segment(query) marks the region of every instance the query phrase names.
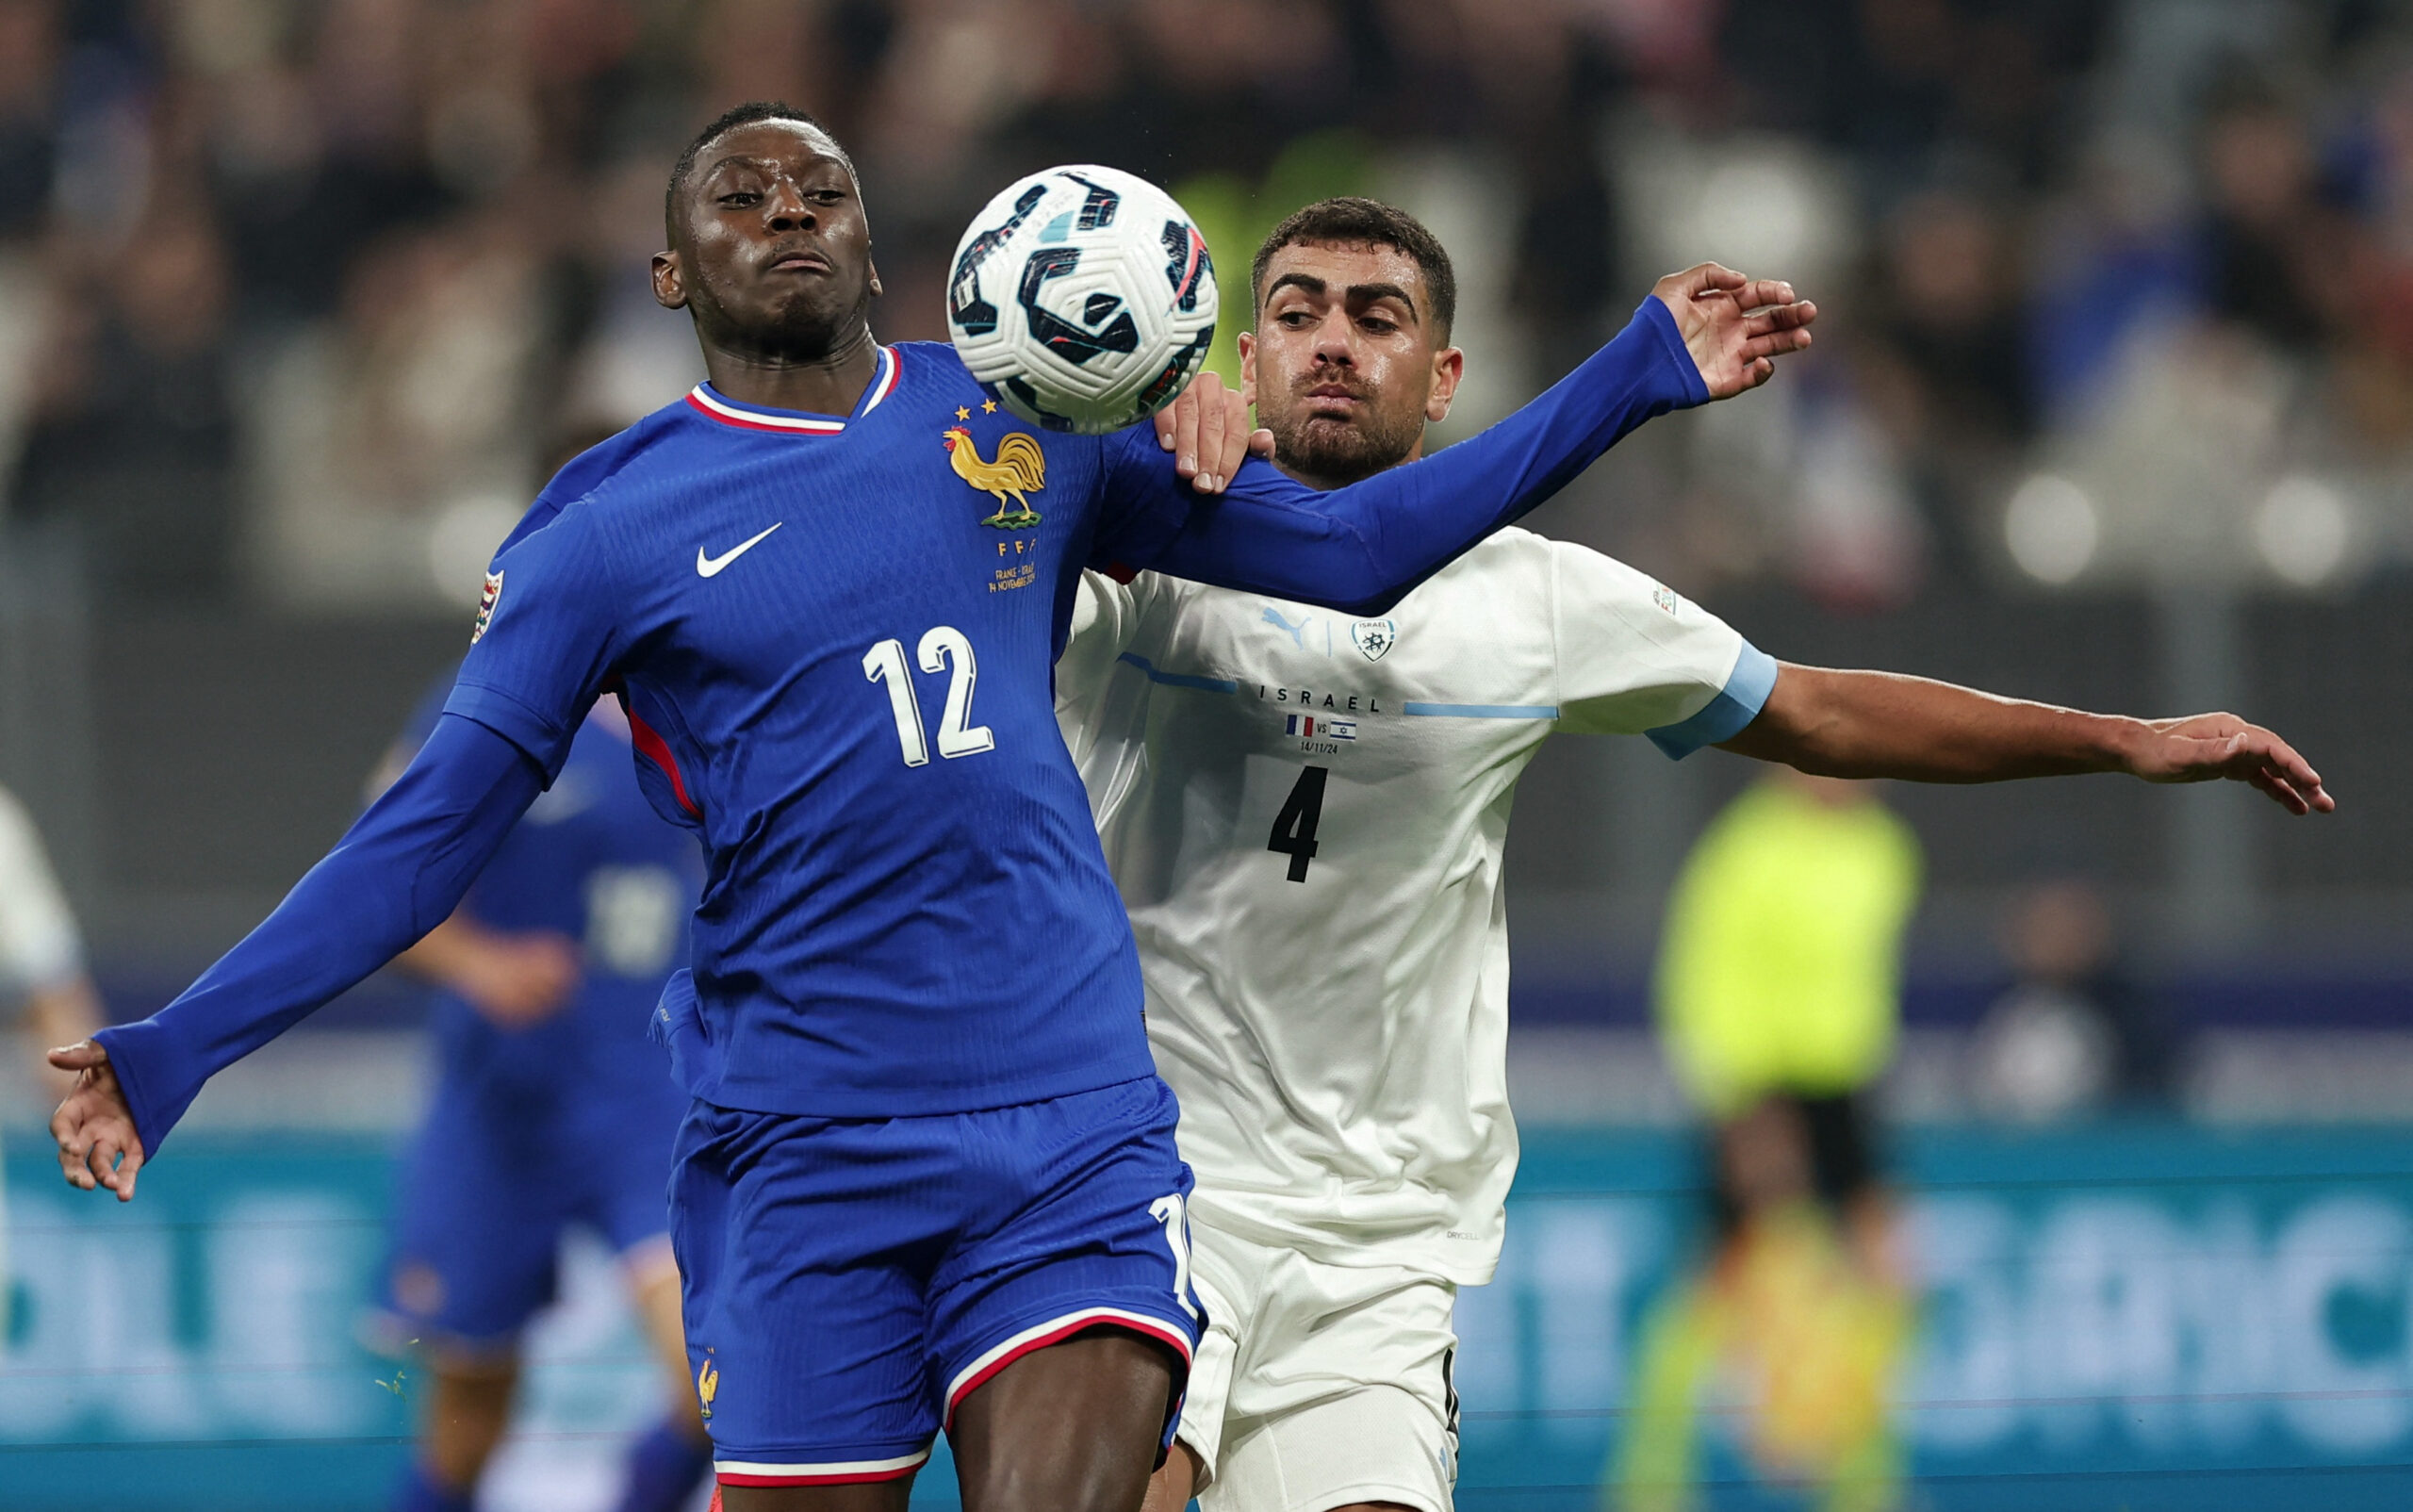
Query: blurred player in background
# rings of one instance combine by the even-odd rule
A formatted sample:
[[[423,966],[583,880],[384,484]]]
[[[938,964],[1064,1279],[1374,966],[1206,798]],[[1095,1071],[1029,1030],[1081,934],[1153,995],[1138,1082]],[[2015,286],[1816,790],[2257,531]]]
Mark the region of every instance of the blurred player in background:
[[[86,971],[79,934],[30,815],[11,792],[0,787],[0,1007],[13,1008],[22,1031],[22,1067],[9,1067],[10,1075],[39,1076],[41,1089],[55,1099],[72,1089],[73,1078],[43,1064],[41,1047],[72,1043],[92,1033],[103,1022],[98,995]],[[8,1260],[5,1191],[0,1189],[0,1337],[6,1336],[13,1292]]]
[[[1867,1103],[1897,1044],[1903,936],[1919,896],[1922,861],[1916,835],[1866,785],[1785,771],[1755,783],[1709,824],[1682,868],[1670,900],[1655,991],[1667,1058],[1709,1125],[1712,1241],[1699,1278],[1678,1290],[1647,1326],[1617,1475],[1624,1505],[1636,1511],[1686,1504],[1703,1390],[1715,1379],[1739,1386],[1738,1424],[1755,1468],[1768,1476],[1825,1487],[1830,1508],[1877,1509],[1893,1504],[1899,1473],[1887,1394],[1908,1336],[1909,1302]]]
[[[1779,665],[1703,610],[1602,554],[1511,528],[1488,537],[1377,617],[1141,574],[1126,585],[1089,573],[1059,678],[1059,711],[1141,949],[1149,1034],[1160,1072],[1181,1096],[1180,1147],[1193,1168],[1193,1276],[1208,1315],[1173,1454],[1150,1487],[1149,1512],[1176,1512],[1200,1487],[1208,1512],[1321,1512],[1388,1505],[1449,1512],[1454,1480],[1456,1400],[1452,1382],[1454,1289],[1491,1278],[1518,1148],[1505,1090],[1507,951],[1501,870],[1515,781],[1554,731],[1645,733],[1674,758],[1707,745],[1835,775],[1974,781],[2060,772],[2123,770],[2161,781],[2247,780],[2296,813],[2332,807],[2311,770],[2277,738],[2226,715],[2152,724],[2020,703],[1923,680]],[[1241,337],[1244,385],[1285,472],[1317,488],[1341,487],[1414,461],[1457,389],[1464,355],[1449,344],[1455,282],[1445,249],[1406,213],[1364,199],[1309,205],[1274,228],[1253,265],[1255,332]],[[1815,314],[1774,286],[1796,327]]]
[[[685,1504],[710,1467],[710,1450],[686,1370],[667,1198],[673,1143],[687,1105],[647,1026],[669,971],[683,964],[703,862],[694,839],[655,815],[635,781],[630,726],[617,704],[597,702],[552,786],[530,806],[451,916],[397,959],[441,989],[433,1022],[439,1067],[435,1092],[402,1170],[385,1298],[398,1339],[416,1339],[433,1375],[419,1453],[392,1502],[396,1512],[468,1512],[480,1475],[508,1424],[524,1327],[555,1296],[559,1250],[570,1224],[594,1230],[618,1254],[640,1322],[666,1368],[671,1412],[635,1444],[619,1512],[666,1512]],[[427,703],[373,782],[372,797],[402,773],[435,722],[450,682]]]

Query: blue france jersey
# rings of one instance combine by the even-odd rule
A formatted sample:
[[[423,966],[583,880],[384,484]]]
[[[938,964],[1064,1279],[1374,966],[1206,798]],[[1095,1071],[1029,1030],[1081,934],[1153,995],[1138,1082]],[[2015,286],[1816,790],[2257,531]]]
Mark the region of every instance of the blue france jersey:
[[[558,1011],[526,1027],[503,1028],[451,991],[437,993],[432,1022],[443,1078],[533,1113],[570,1103],[606,1108],[659,1106],[671,1089],[662,1049],[647,1030],[666,977],[688,959],[690,915],[703,877],[702,858],[692,833],[661,821],[635,781],[629,730],[616,706],[599,703],[576,733],[558,778],[522,816],[462,900],[461,912],[492,931],[508,934],[545,932],[566,937],[579,948],[582,969],[577,989]],[[423,739],[439,710],[432,701],[404,737],[411,746]]]
[[[1083,565],[1149,564],[1192,507],[1147,426],[1105,438],[1036,434],[988,401],[947,346],[882,348],[876,377],[850,416],[826,417],[747,407],[704,386],[566,467],[496,558],[474,643],[446,709],[492,728],[557,773],[599,689],[623,695],[653,807],[700,834],[709,859],[687,978],[674,976],[662,1008],[682,1081],[696,1097],[740,1110],[854,1117],[962,1111],[1055,1097],[1153,1074],[1130,929],[1053,715],[1052,670]]]

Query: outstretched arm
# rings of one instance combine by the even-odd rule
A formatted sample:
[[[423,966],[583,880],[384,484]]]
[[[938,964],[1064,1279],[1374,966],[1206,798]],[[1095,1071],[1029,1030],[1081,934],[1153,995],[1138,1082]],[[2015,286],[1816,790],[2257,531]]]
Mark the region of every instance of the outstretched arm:
[[[402,776],[265,921],[174,1001],[146,1020],[112,1028],[51,1054],[52,1065],[79,1074],[76,1085],[51,1121],[67,1180],[85,1191],[103,1185],[130,1201],[140,1165],[157,1147],[209,1076],[264,1044],[385,963],[447,916],[544,783],[544,772],[518,747],[473,720],[448,714]]]
[[[2225,713],[2156,721],[2100,715],[2004,698],[1920,678],[1873,671],[1835,670],[1780,664],[1776,682],[1757,717],[1720,748],[1824,776],[1962,783],[2096,772],[2123,772],[2157,782],[2191,782],[2226,779],[2249,782],[2296,814],[2335,810],[2318,774],[2277,735]]]
[[[1654,415],[1739,394],[1767,380],[1777,356],[1808,347],[1815,309],[1780,281],[1754,281],[1713,264],[1662,280],[1622,333],[1545,394],[1474,438],[1343,488],[1320,493],[1254,457],[1222,479],[1206,457],[1241,451],[1236,430],[1201,414],[1196,453],[1186,445],[1177,419],[1159,441],[1143,427],[1109,442],[1109,513],[1096,547],[1098,566],[1147,567],[1206,583],[1359,611],[1386,606],[1471,545],[1549,498],[1625,435]],[[1180,475],[1192,465],[1220,497],[1203,500]]]

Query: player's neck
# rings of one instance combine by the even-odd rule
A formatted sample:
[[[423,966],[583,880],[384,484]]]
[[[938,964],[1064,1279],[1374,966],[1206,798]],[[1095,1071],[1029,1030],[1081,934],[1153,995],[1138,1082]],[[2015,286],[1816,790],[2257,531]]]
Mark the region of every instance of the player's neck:
[[[706,343],[703,353],[707,373],[714,389],[731,401],[759,406],[840,416],[850,414],[878,371],[878,345],[865,324],[826,352],[813,353],[735,349]]]

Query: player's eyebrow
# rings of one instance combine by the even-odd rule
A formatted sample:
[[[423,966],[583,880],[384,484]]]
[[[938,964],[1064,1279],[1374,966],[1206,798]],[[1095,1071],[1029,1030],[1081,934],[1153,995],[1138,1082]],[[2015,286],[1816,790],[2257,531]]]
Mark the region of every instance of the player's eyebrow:
[[[1351,285],[1346,291],[1347,301],[1354,304],[1371,304],[1386,298],[1396,300],[1407,308],[1413,318],[1417,313],[1416,303],[1406,290],[1397,285],[1386,282]]]
[[[1420,313],[1411,295],[1398,285],[1386,282],[1353,284],[1344,290],[1344,298],[1351,303],[1367,304],[1385,298],[1397,300],[1409,311],[1411,318],[1420,320]],[[1311,297],[1321,297],[1328,291],[1329,286],[1326,281],[1305,273],[1291,272],[1277,277],[1266,289],[1265,302],[1270,304],[1274,295],[1286,287],[1296,288]]]
[[[733,155],[718,158],[696,177],[698,182],[706,181],[722,170],[730,167],[753,168],[777,173],[784,166],[778,158],[758,155]],[[835,168],[851,173],[843,159],[825,153],[815,153],[813,161],[801,171],[808,174],[827,168]]]

